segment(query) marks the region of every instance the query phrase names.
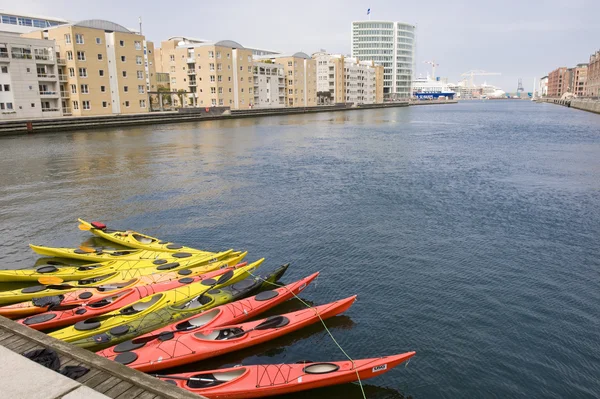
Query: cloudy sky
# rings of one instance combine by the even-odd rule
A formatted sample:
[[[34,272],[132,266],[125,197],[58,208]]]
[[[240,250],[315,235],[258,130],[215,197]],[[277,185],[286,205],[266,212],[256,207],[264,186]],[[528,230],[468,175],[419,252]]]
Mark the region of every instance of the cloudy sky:
[[[351,21],[366,19],[366,9],[371,7],[371,18],[409,22],[418,25],[417,72],[424,74],[430,69],[423,61],[435,59],[438,64],[438,75],[448,76],[451,81],[458,81],[461,73],[475,68],[503,74],[485,79],[488,83],[497,85],[510,92],[516,90],[518,77],[522,78],[526,90],[531,91],[533,78],[542,76],[558,66],[569,66],[588,61],[591,53],[600,48],[600,0],[504,0],[500,1],[478,0],[432,0],[416,2],[385,0],[308,0],[292,2],[273,0],[193,0],[189,1],[121,0],[80,1],[42,0],[0,0],[0,9],[61,17],[75,21],[87,19],[106,19],[128,27],[137,27],[139,15],[143,18],[143,30],[146,37],[156,43],[169,37],[179,35],[215,40],[232,39],[248,46],[285,51],[303,51],[309,53],[322,49],[337,53],[350,53]]]

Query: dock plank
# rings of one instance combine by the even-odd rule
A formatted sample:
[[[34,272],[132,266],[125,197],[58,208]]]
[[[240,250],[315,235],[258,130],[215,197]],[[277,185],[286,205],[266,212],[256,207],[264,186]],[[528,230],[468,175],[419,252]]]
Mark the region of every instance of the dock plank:
[[[137,386],[133,386],[133,387],[122,393],[114,399],[137,399],[138,396],[144,392],[145,392],[144,388]]]
[[[114,386],[108,390],[104,392],[105,395],[111,397],[109,398],[113,398],[117,397],[128,390],[134,386],[130,383],[125,381],[120,381]]]
[[[102,383],[112,376],[111,375],[105,372],[101,372],[96,375],[90,379],[82,383],[90,388],[94,388]]]
[[[94,386],[94,390],[101,393],[105,393],[107,391],[111,389],[120,383],[120,379],[116,376],[112,376],[100,384],[95,387]]]

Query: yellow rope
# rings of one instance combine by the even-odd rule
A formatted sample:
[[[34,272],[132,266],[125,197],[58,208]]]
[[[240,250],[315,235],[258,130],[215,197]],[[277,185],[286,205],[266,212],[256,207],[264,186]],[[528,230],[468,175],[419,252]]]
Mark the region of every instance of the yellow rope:
[[[360,378],[358,370],[356,368],[354,360],[350,357],[337,341],[331,332],[328,328],[318,311],[314,309],[311,305],[307,303],[300,298],[292,291],[288,288],[286,286],[271,282],[268,281],[259,276],[254,275],[249,270],[248,274],[262,281],[277,287],[284,288],[289,292],[299,301],[307,307],[313,310],[323,325],[326,331],[334,343],[347,358],[351,361],[357,377],[357,380],[361,389],[363,399],[367,399],[362,382]]]

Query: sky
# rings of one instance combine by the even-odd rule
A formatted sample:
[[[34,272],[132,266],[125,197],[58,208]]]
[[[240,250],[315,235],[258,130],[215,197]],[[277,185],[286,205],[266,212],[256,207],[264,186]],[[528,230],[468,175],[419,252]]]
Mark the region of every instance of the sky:
[[[211,0],[173,1],[106,0],[94,1],[28,0],[17,2],[13,0],[0,0],[0,10],[32,13],[63,18],[74,21],[89,19],[105,19],[130,28],[138,28],[138,17],[142,17],[144,35],[158,47],[160,42],[172,36],[186,36],[217,41],[227,39],[234,40],[245,46],[289,52],[303,51],[310,54],[323,48],[332,53],[351,54],[351,21],[367,19],[366,11],[370,7],[372,20],[380,19],[412,23],[417,26],[417,76],[430,72],[430,66],[423,62],[433,60],[440,64],[435,75],[448,77],[451,82],[458,82],[462,73],[474,69],[501,73],[501,75],[476,78],[475,82],[493,84],[508,92],[516,91],[518,79],[522,78],[525,89],[530,92],[535,78],[540,78],[555,68],[589,61],[590,54],[600,49],[600,0],[495,0],[416,1],[380,0],[307,0],[292,2],[283,2],[279,0]]]

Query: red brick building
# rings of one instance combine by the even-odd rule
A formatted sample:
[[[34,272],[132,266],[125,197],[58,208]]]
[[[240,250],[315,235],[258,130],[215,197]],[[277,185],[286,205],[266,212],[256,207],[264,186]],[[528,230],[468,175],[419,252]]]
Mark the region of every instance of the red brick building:
[[[585,95],[589,97],[595,96],[600,96],[600,50],[593,53],[590,57],[587,73],[587,77]]]
[[[560,97],[566,92],[570,82],[570,73],[568,67],[560,67],[549,73],[548,78],[548,97]]]

